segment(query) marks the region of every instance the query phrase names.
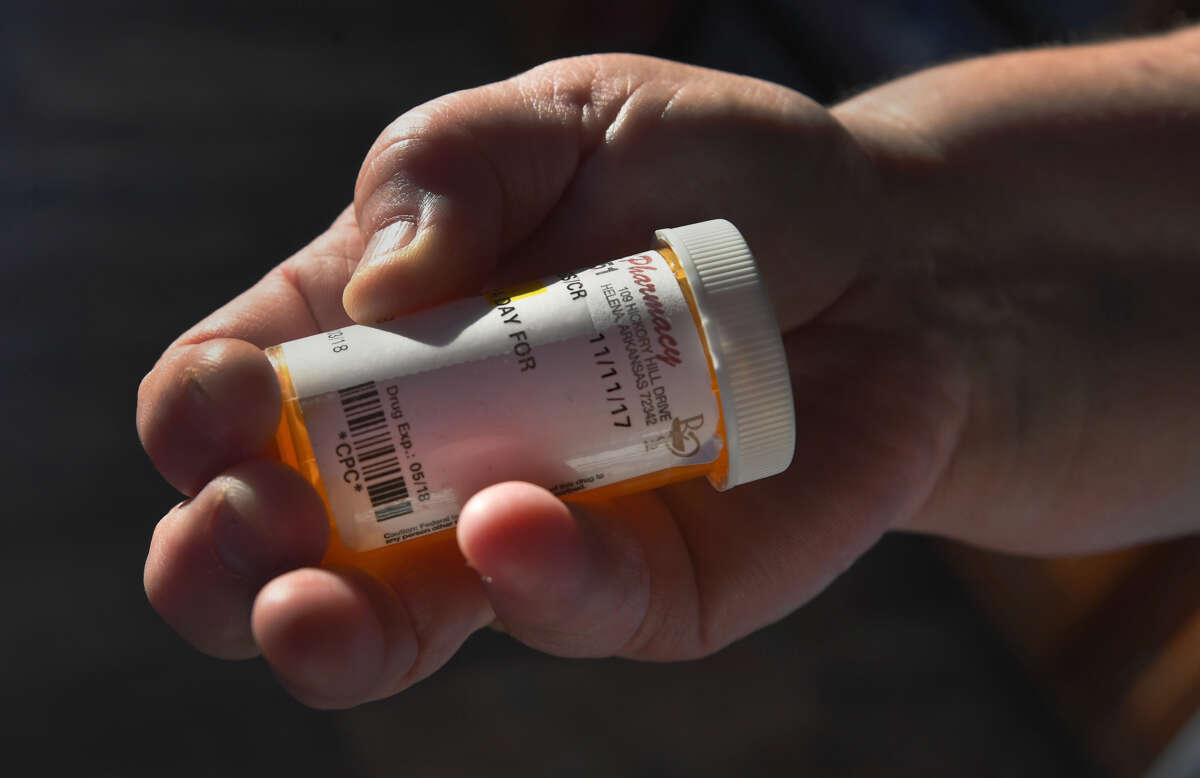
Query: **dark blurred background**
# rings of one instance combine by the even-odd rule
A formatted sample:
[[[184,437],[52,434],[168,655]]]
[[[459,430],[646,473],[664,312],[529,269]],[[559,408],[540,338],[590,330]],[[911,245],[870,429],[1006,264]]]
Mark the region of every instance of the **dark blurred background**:
[[[589,51],[632,50],[768,78],[828,102],[899,73],[970,53],[1152,29],[1179,22],[1176,4],[1111,0],[929,0],[677,2],[515,0],[502,4],[374,2],[8,2],[0,23],[0,187],[5,348],[1,350],[7,526],[0,565],[4,628],[0,658],[6,763],[31,758],[38,774],[105,776],[379,775],[784,776],[1086,776],[1103,774],[1090,750],[993,622],[974,603],[938,545],[914,537],[889,537],[807,608],[711,658],[675,665],[560,660],[537,655],[499,634],[479,633],[442,672],[397,698],[346,712],[310,712],[280,692],[262,662],[220,663],[190,649],[155,617],[141,589],[141,569],[152,526],[179,496],[159,478],[140,449],[133,425],[136,386],[167,342],[319,233],[349,200],[360,159],[378,132],[401,111],[439,94],[508,76],[549,58]]]

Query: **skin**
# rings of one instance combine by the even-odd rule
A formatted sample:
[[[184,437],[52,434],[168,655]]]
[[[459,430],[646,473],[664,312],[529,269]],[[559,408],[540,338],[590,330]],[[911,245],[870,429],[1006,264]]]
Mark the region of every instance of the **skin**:
[[[1186,31],[1147,40],[1004,55],[937,68],[879,88],[831,110],[770,83],[641,57],[609,54],[552,62],[510,80],[442,97],[403,115],[381,134],[359,171],[354,203],[314,242],[172,343],[140,387],[137,423],[146,450],[165,477],[189,497],[157,524],[147,560],[144,584],[153,607],[187,640],[219,658],[264,656],[288,691],[310,706],[345,707],[396,693],[439,668],[472,631],[496,622],[519,640],[554,654],[667,660],[703,656],[793,611],[817,593],[890,528],[930,532],[1026,554],[1084,552],[1197,530],[1200,499],[1200,261],[1200,230],[1191,207],[1200,177],[1200,41]],[[464,506],[457,531],[414,543],[386,570],[318,566],[330,530],[319,498],[297,474],[260,456],[280,414],[278,387],[261,348],[350,323],[382,320],[500,283],[582,266],[645,249],[651,229],[721,216],[734,221],[755,250],[784,329],[801,436],[788,472],[717,495],[705,482],[688,482],[606,503],[570,508],[533,484],[503,483],[484,489]]]

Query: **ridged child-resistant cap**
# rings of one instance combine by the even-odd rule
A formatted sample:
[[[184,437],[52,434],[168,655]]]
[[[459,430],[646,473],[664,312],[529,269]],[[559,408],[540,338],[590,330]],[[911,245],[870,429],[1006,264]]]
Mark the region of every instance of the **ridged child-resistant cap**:
[[[789,374],[780,331],[765,287],[750,250],[739,231],[728,220],[713,220],[655,232],[657,239],[676,254],[688,278],[704,330],[717,380],[725,428],[729,467],[723,482],[712,484],[722,490],[782,472],[790,464],[795,448],[795,421]]]

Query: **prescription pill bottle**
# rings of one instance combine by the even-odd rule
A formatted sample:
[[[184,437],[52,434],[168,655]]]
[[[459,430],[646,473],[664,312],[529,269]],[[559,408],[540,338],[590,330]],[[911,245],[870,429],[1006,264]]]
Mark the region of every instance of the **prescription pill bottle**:
[[[376,325],[355,325],[268,348],[283,394],[283,416],[275,439],[280,458],[303,474],[325,499],[334,528],[331,552],[364,552],[454,527],[463,502],[483,487],[509,479],[536,482],[567,500],[601,499],[704,475],[718,491],[778,473],[790,464],[795,438],[789,375],[776,319],[748,246],[732,223],[716,220],[657,232],[657,248],[595,266],[497,290]]]

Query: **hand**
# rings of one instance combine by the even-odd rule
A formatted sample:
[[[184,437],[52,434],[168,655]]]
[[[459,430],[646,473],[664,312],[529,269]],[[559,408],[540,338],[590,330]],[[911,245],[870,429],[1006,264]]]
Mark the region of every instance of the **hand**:
[[[860,291],[885,248],[875,171],[850,133],[821,107],[792,91],[760,81],[641,57],[595,56],[550,63],[508,81],[450,95],[414,109],[388,127],[366,157],[354,201],[326,233],[172,344],[139,389],[138,430],[163,476],[190,497],[158,523],[147,559],[145,581],[151,603],[186,639],[213,655],[238,659],[261,651],[283,683],[302,701],[318,707],[346,706],[396,693],[439,668],[472,631],[495,622],[532,647],[567,656],[620,656],[663,660],[702,656],[792,611],[818,592],[891,526],[908,519],[924,502],[948,458],[962,415],[963,386],[953,361],[908,325],[905,312]],[[300,475],[262,457],[280,414],[279,388],[260,348],[350,323],[385,319],[498,283],[584,266],[645,249],[654,228],[726,216],[742,230],[767,276],[786,337],[797,408],[799,442],[793,466],[781,476],[718,494],[705,482],[690,482],[605,503],[567,506],[539,487],[511,482],[487,488],[464,505],[457,530],[379,551],[368,565],[318,567],[330,532],[320,499]]]

